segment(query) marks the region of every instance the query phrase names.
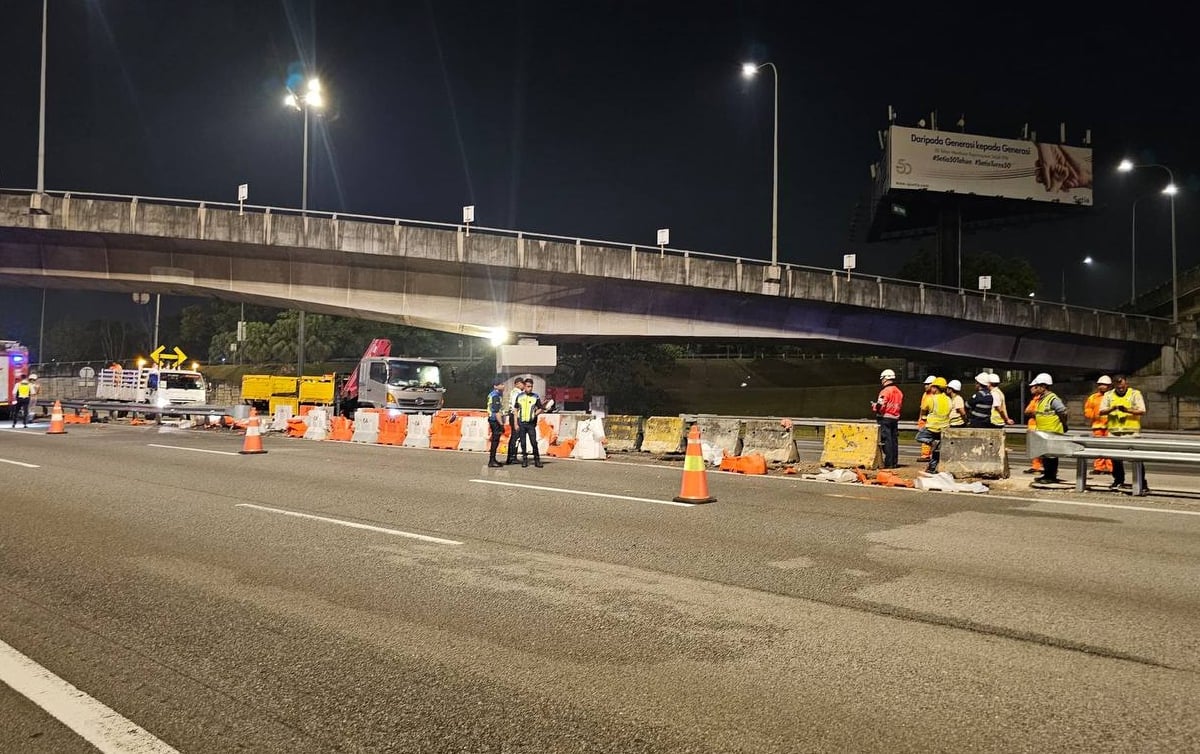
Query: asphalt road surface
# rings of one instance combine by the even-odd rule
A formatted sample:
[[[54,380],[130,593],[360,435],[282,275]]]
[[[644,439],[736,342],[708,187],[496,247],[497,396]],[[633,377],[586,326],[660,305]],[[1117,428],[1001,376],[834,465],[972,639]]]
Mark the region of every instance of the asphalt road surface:
[[[669,505],[680,486],[679,466],[549,459],[545,468],[486,469],[484,455],[266,438],[267,455],[242,456],[237,435],[90,424],[53,437],[40,429],[0,434],[0,752],[112,751],[255,752],[394,751],[398,752],[1199,751],[1200,743],[1200,505],[1196,501],[1104,495],[959,495],[830,485],[787,478],[707,474],[713,505]]]

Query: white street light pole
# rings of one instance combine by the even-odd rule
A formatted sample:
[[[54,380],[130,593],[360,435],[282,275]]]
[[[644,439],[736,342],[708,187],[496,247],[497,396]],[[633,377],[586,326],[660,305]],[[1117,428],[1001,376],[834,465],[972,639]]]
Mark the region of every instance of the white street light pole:
[[[302,178],[302,215],[306,216],[308,204],[308,181],[309,129],[310,111],[314,109],[319,110],[323,108],[324,104],[320,83],[317,78],[310,78],[307,82],[305,91],[301,96],[289,88],[285,104],[303,112]],[[306,311],[301,307],[298,318],[297,371],[297,377],[302,377],[305,357],[304,351]]]
[[[1177,241],[1176,236],[1175,203],[1174,199],[1178,189],[1174,179],[1173,172],[1168,166],[1157,163],[1136,164],[1127,159],[1119,163],[1118,170],[1122,172],[1129,172],[1138,168],[1159,168],[1167,171],[1169,182],[1161,192],[1168,195],[1170,200],[1171,230],[1172,291],[1172,323],[1177,325],[1179,320],[1178,311]]]
[[[43,9],[41,51],[39,126],[38,159],[37,164],[37,194],[44,194],[45,182],[44,178],[45,146],[46,92],[47,40],[48,12],[48,0],[43,0]]]
[[[773,147],[773,196],[771,254],[771,263],[772,269],[778,265],[778,213],[779,205],[778,194],[779,190],[778,177],[779,155],[779,75],[777,67],[771,62],[766,62],[761,64],[745,63],[742,68],[743,75],[748,78],[755,76],[761,69],[768,67],[773,71],[774,93],[774,124]]]

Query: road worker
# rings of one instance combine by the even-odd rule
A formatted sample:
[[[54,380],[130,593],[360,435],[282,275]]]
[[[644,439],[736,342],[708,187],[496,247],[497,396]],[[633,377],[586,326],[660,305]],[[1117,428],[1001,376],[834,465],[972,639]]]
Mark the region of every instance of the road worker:
[[[1112,437],[1140,435],[1142,417],[1147,411],[1144,397],[1140,391],[1129,386],[1126,376],[1116,376],[1113,390],[1106,392],[1102,401],[1099,413],[1108,418],[1107,431]],[[1125,484],[1125,472],[1123,460],[1113,458],[1112,463],[1113,482],[1109,489],[1118,490]],[[1148,485],[1143,484],[1142,495],[1148,494],[1149,490]]]
[[[1001,427],[1014,424],[1014,422],[1009,416],[1006,410],[1006,402],[1004,394],[1000,387],[1001,379],[999,375],[995,373],[990,373],[989,378],[993,400],[991,416],[991,423],[993,427]]]
[[[880,373],[881,389],[875,401],[870,404],[879,427],[884,469],[898,468],[898,425],[903,397],[901,390],[896,385],[896,373],[890,369],[885,369]]]
[[[1034,407],[1031,415],[1035,422],[1035,427],[1037,431],[1064,435],[1067,429],[1068,410],[1065,404],[1051,389],[1053,382],[1051,376],[1046,373],[1039,373],[1030,383],[1031,391],[1037,401],[1030,404]],[[1062,483],[1057,474],[1060,460],[1055,456],[1044,456],[1042,460],[1044,468],[1042,476],[1035,478],[1034,483],[1049,484]]]
[[[966,410],[964,400],[961,394],[962,388],[961,381],[954,379],[947,382],[947,395],[951,398],[952,404],[950,423],[950,427],[962,427],[966,425]]]
[[[1104,396],[1112,384],[1112,380],[1107,374],[1097,378],[1096,389],[1086,400],[1084,406],[1084,416],[1090,422],[1093,436],[1100,437],[1107,436],[1108,416],[1099,414]],[[1112,460],[1107,458],[1096,458],[1093,464],[1093,471],[1097,474],[1112,474]]]
[[[968,425],[973,428],[988,428],[992,426],[991,419],[993,398],[990,385],[990,373],[982,372],[975,377],[975,391],[966,402],[967,416]]]
[[[922,417],[925,421],[924,429],[931,449],[930,459],[926,471],[932,474],[937,472],[938,465],[940,458],[940,446],[942,432],[950,426],[952,407],[952,402],[949,396],[945,394],[948,383],[944,378],[937,377],[930,385],[928,408],[922,412]]]
[[[924,381],[924,392],[922,396],[919,408],[919,417],[917,425],[918,432],[925,427],[925,416],[928,410],[929,397],[931,394],[931,386],[937,378],[933,375],[929,375]],[[928,462],[931,457],[931,446],[926,443],[921,443],[920,454],[919,461]]]
[[[1036,395],[1031,397],[1029,402],[1025,408],[1024,415],[1028,417],[1027,426],[1027,430],[1031,432],[1036,430],[1036,421],[1034,417],[1038,400]],[[1041,475],[1044,471],[1044,466],[1040,457],[1032,457],[1030,460],[1030,468],[1026,469],[1023,473]]]

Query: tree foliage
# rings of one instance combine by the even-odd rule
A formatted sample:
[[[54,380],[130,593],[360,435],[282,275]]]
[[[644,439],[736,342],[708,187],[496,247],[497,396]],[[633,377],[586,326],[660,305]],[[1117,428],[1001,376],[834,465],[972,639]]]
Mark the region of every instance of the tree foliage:
[[[670,345],[627,343],[585,343],[560,345],[555,380],[561,384],[584,387],[588,395],[607,395],[610,412],[649,415],[668,402],[666,391],[652,384],[669,372],[676,358],[682,356],[682,348]]]
[[[994,294],[1023,297],[1039,289],[1039,277],[1033,265],[1022,257],[1003,257],[993,252],[984,251],[964,253],[962,259],[963,268],[962,277],[965,290],[975,290],[979,276],[992,276],[990,292]],[[932,284],[936,282],[936,264],[935,253],[923,245],[899,270],[899,278]]]

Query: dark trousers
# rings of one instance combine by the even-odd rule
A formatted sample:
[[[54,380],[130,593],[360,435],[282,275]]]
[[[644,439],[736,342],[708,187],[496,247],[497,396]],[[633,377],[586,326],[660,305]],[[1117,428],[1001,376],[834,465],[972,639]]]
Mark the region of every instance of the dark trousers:
[[[523,463],[527,463],[528,459],[529,451],[526,446],[527,439],[532,446],[532,451],[535,463],[540,463],[540,459],[537,434],[537,422],[535,418],[533,421],[527,423],[523,422],[519,422],[518,430],[520,437],[521,450]]]
[[[888,469],[898,467],[898,419],[886,418],[878,418],[880,437],[883,459],[883,468]]]
[[[488,420],[491,436],[489,451],[489,462],[497,462],[496,456],[501,438],[503,434],[503,424],[490,415]]]
[[[1112,461],[1112,473],[1113,483],[1117,485],[1121,485],[1125,484],[1125,471],[1124,462],[1114,458]],[[1145,477],[1143,473],[1143,482],[1145,483]]]
[[[1043,473],[1044,477],[1048,479],[1058,479],[1059,457],[1043,456],[1042,459],[1044,472]],[[1114,469],[1114,478],[1116,473]]]
[[[518,425],[517,420],[514,414],[509,414],[508,421],[510,429],[510,433],[507,448],[507,463],[515,463],[517,456],[517,447],[520,439],[519,435],[520,431]]]
[[[936,473],[938,469],[938,465],[940,460],[940,450],[941,432],[934,432],[930,432],[934,439],[929,443],[931,447],[931,457],[926,470],[930,473]]]
[[[15,428],[18,414],[22,417],[22,421],[24,426],[28,427],[30,399],[28,397],[22,398],[17,397],[15,405],[11,407],[12,426]]]

